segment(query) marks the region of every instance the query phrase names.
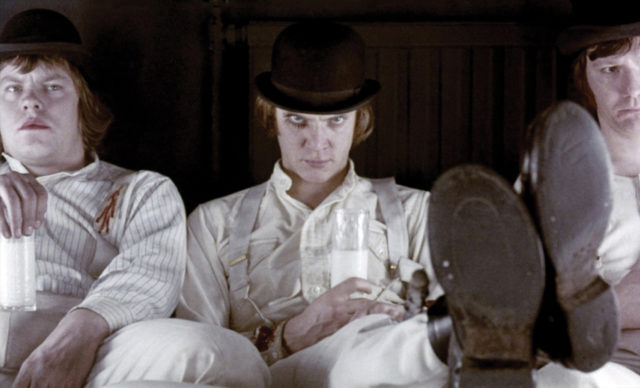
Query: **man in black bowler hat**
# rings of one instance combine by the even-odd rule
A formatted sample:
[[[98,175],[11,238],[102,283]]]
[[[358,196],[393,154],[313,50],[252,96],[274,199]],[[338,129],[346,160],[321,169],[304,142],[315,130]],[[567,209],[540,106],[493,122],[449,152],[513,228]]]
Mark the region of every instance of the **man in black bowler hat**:
[[[0,311],[0,385],[19,387],[98,387],[130,380],[162,380],[169,382],[227,383],[234,386],[259,387],[268,384],[268,369],[254,368],[253,373],[224,371],[226,378],[218,379],[224,358],[213,360],[208,349],[224,346],[252,346],[243,337],[226,343],[206,335],[208,328],[201,324],[174,319],[155,319],[170,317],[178,301],[186,254],[185,213],[181,198],[174,184],[166,177],[151,171],[131,171],[100,160],[95,152],[111,121],[111,114],[92,91],[85,76],[90,58],[74,25],[62,14],[46,9],[33,9],[15,14],[0,32],[0,134],[3,160],[0,164],[0,233],[8,240],[34,235],[37,270],[37,311]],[[262,362],[256,351],[253,359]]]
[[[598,251],[598,266],[603,278],[615,287],[620,307],[621,336],[613,360],[623,364],[640,373],[640,254],[640,211],[640,101],[640,19],[633,3],[620,1],[606,3],[572,0],[575,19],[575,23],[559,35],[557,44],[561,52],[572,60],[573,97],[585,107],[597,121],[606,143],[613,167],[612,191],[613,195],[613,207],[606,235]]]
[[[447,369],[434,350],[421,345],[428,342],[426,314],[419,314],[405,321],[405,291],[414,272],[423,271],[433,280],[426,234],[428,192],[396,185],[393,180],[371,180],[358,176],[349,155],[351,148],[369,137],[374,125],[372,102],[380,87],[377,81],[364,78],[364,41],[354,30],[344,25],[324,22],[295,23],[282,31],[274,44],[271,71],[259,75],[255,80],[259,96],[256,102],[256,118],[269,134],[277,138],[281,158],[275,165],[270,179],[262,184],[201,205],[190,215],[188,223],[188,244],[189,258],[182,298],[177,310],[178,316],[217,324],[241,333],[250,338],[271,367],[274,387],[348,386],[393,383],[403,385],[422,380],[441,386],[446,380]],[[332,217],[340,208],[368,210],[369,246],[367,276],[349,278],[331,288],[329,264]],[[429,298],[435,299],[442,293],[437,281],[422,285]],[[449,329],[444,331],[437,352],[446,352]],[[410,345],[401,340],[409,331],[415,335]],[[365,360],[357,360],[356,354],[374,352]],[[402,345],[402,351],[384,351]]]

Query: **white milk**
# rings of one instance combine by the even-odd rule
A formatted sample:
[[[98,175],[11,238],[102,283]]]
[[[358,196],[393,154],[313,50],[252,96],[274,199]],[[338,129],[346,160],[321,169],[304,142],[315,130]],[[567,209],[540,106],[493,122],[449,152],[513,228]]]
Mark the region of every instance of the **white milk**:
[[[36,298],[36,283],[35,252],[33,236],[26,236],[18,239],[12,238],[6,239],[0,236],[0,309],[17,310],[35,310]]]
[[[351,277],[358,277],[367,279],[368,267],[368,250],[333,250],[331,253],[331,288],[343,281]]]

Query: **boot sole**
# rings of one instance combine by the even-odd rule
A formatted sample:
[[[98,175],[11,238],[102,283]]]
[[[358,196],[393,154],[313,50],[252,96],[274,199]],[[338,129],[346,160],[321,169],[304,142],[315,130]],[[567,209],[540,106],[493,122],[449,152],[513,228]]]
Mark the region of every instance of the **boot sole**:
[[[532,220],[520,198],[503,178],[487,168],[474,165],[463,165],[451,169],[438,178],[431,191],[428,226],[430,247],[435,274],[444,290],[458,341],[462,344],[463,361],[460,373],[461,385],[466,379],[472,387],[476,379],[492,381],[494,386],[507,386],[508,381],[519,381],[515,386],[522,386],[523,379],[533,384],[531,368],[534,362],[533,328],[541,305],[545,281],[543,251]],[[504,376],[513,376],[503,382]]]
[[[619,329],[617,300],[610,286],[598,276],[595,268],[597,249],[605,234],[612,206],[612,198],[610,190],[611,170],[608,152],[598,126],[587,111],[574,103],[566,101],[555,105],[542,114],[533,126],[529,138],[531,154],[523,160],[524,175],[528,176],[532,207],[537,219],[547,258],[547,264],[553,270],[556,298],[566,321],[566,339],[569,343],[570,352],[562,361],[568,366],[585,371],[595,370],[608,361],[615,350]]]

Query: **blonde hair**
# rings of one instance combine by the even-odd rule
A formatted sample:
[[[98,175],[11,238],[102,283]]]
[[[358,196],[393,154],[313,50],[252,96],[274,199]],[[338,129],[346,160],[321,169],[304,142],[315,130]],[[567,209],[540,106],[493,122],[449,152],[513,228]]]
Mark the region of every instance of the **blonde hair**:
[[[275,105],[260,96],[256,96],[254,115],[257,122],[266,132],[268,136],[274,137],[278,135],[278,131],[276,121]],[[368,138],[374,129],[374,113],[371,104],[368,103],[356,109],[356,120],[352,145],[354,146],[362,142]]]
[[[15,66],[23,74],[29,73],[39,65],[43,64],[47,66],[59,66],[65,69],[69,74],[73,82],[79,97],[78,106],[78,115],[85,153],[89,154],[95,151],[101,143],[109,126],[113,120],[113,116],[111,112],[91,90],[85,78],[79,70],[62,57],[57,55],[20,55],[0,61],[0,71],[8,66]]]

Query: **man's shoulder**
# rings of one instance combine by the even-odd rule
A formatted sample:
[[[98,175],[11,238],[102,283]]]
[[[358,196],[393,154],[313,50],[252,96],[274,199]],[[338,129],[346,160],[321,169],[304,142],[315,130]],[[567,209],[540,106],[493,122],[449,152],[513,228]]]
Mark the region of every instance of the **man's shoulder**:
[[[141,184],[156,184],[165,181],[172,181],[169,177],[159,172],[148,170],[135,170],[116,165],[110,162],[100,161],[95,174],[93,174],[94,179],[101,179],[113,181],[134,182]]]
[[[429,195],[429,191],[422,189],[417,188],[398,183],[394,178],[368,178],[360,177],[358,178],[362,183],[366,182],[371,185],[371,190],[375,190],[374,186],[374,182],[382,183],[382,186],[392,187],[395,186],[397,192],[401,199],[412,198],[427,198]]]
[[[227,214],[235,208],[239,206],[242,199],[251,188],[251,187],[221,196],[199,204],[194,210],[192,214],[198,213],[203,214],[218,213]]]

